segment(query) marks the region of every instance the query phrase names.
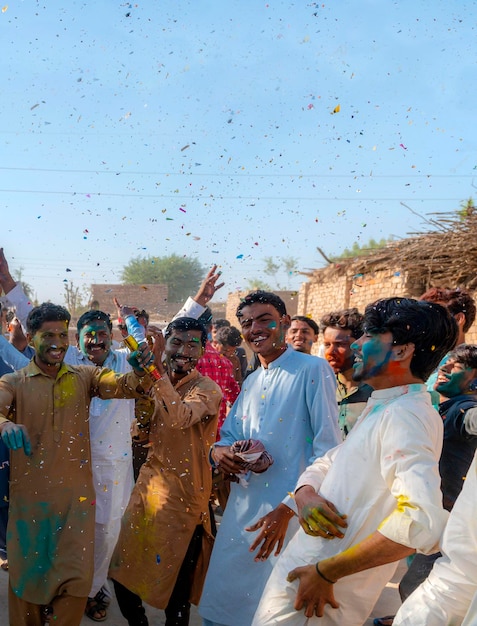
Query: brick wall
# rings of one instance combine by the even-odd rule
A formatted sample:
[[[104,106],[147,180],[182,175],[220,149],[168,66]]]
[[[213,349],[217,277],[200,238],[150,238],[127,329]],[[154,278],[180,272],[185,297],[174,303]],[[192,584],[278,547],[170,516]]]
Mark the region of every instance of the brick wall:
[[[328,272],[316,271],[309,281],[303,284],[299,292],[298,305],[298,314],[310,316],[318,322],[325,313],[345,308],[356,307],[362,313],[366,305],[380,298],[400,296],[417,298],[426,290],[424,283],[413,283],[409,281],[407,274],[398,269],[369,272],[365,274],[353,274],[352,270],[341,275],[332,275]],[[474,323],[466,335],[466,342],[477,344],[477,323]],[[315,351],[319,351],[319,345]]]

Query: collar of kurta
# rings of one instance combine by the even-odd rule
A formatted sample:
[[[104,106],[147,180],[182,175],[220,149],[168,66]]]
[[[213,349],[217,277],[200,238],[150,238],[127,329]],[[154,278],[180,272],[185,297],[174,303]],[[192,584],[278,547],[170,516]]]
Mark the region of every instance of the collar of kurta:
[[[300,355],[302,356],[298,358],[311,356],[310,355],[306,355],[300,352],[295,350],[288,344],[286,350],[284,350],[282,354],[268,364],[266,368],[265,367],[262,369],[273,369],[277,367],[280,367],[284,360],[288,359],[292,356],[296,356]]]
[[[374,390],[371,395],[372,400],[386,400],[395,398],[403,395],[410,394],[420,393],[427,390],[425,384],[417,383],[402,385],[379,390]]]
[[[174,385],[174,387],[176,390],[189,382],[194,380],[202,376],[198,371],[198,370],[194,368],[191,372],[190,372],[183,378]]]
[[[49,376],[38,367],[33,358],[24,369],[26,370],[27,376],[32,377],[32,376],[43,375],[54,380],[56,380],[63,375],[68,372],[74,372],[74,369],[69,365],[64,362],[62,363],[60,368],[58,371],[55,379],[53,377]]]

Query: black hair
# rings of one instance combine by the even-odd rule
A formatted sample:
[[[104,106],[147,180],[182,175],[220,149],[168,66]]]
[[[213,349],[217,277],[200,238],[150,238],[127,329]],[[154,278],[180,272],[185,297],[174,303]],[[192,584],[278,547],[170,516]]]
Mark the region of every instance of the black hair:
[[[108,326],[111,332],[113,327],[109,314],[102,311],[95,309],[93,309],[86,312],[81,315],[77,322],[77,329],[78,335],[82,328],[94,320],[105,321]]]
[[[32,309],[29,314],[26,323],[27,332],[33,336],[40,328],[44,322],[57,321],[65,321],[68,326],[71,319],[71,316],[68,310],[62,306],[53,304],[49,302],[46,302]]]
[[[465,367],[473,369],[477,369],[477,345],[469,344],[459,344],[449,355],[449,359],[452,359],[464,365]]]
[[[359,309],[353,307],[353,308],[344,309],[328,313],[323,316],[320,321],[320,327],[322,332],[329,327],[344,330],[350,330],[352,338],[357,339],[363,335],[363,315],[357,310]]]
[[[207,332],[203,324],[197,319],[186,317],[179,317],[170,322],[166,328],[164,334],[166,341],[172,333],[172,331],[176,330],[180,332],[184,332],[192,330],[201,331],[201,343],[203,348],[205,347],[207,340]]]
[[[283,300],[276,294],[262,290],[256,290],[246,295],[241,301],[237,308],[236,313],[237,318],[242,317],[242,309],[247,306],[257,303],[264,304],[270,304],[276,309],[281,316],[287,315],[286,306]]]
[[[367,306],[364,313],[363,328],[365,333],[376,334],[388,332],[392,333],[394,345],[404,345],[408,343],[413,343],[415,348],[410,365],[411,374],[425,381],[436,368],[441,360],[455,345],[458,335],[458,328],[456,322],[448,310],[440,304],[406,298],[393,297],[379,300]]]
[[[431,302],[436,302],[440,303],[448,309],[453,316],[459,313],[463,313],[466,321],[462,329],[464,333],[467,332],[475,320],[476,316],[476,305],[473,298],[468,291],[460,288],[452,289],[447,288],[433,287],[428,290],[421,296],[420,300]]]
[[[225,327],[231,327],[231,324],[227,319],[223,318],[217,318],[219,319],[214,319],[212,322],[213,328],[217,329]]]
[[[237,347],[241,345],[242,341],[242,336],[240,330],[235,327],[231,326],[224,326],[218,329],[215,337],[215,341],[220,344],[226,346]]]
[[[136,318],[137,320],[140,316],[145,318],[147,323],[149,323],[149,314],[144,309],[140,310],[136,308],[134,308],[132,313]],[[123,318],[118,318],[117,322],[117,326],[119,330],[127,330],[127,326],[122,319]]]
[[[300,315],[296,315],[292,317],[291,316],[291,321],[299,321],[304,322],[312,329],[315,334],[319,334],[319,329],[318,325],[314,320],[309,317]]]

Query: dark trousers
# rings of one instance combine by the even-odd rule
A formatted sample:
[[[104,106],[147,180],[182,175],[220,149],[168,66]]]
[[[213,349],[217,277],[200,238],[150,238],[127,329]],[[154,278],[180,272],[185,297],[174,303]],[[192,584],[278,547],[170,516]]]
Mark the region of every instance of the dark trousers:
[[[179,572],[176,582],[165,611],[166,619],[165,626],[188,626],[190,614],[190,604],[189,600],[192,584],[194,571],[201,551],[203,530],[202,524],[195,529]],[[148,626],[148,622],[142,602],[140,597],[115,580],[113,580],[116,596],[121,613],[128,621],[129,626]]]
[[[411,593],[428,577],[433,567],[435,561],[441,556],[440,552],[430,555],[416,554],[413,559],[407,571],[403,577],[399,585],[399,591],[402,602],[404,602]]]

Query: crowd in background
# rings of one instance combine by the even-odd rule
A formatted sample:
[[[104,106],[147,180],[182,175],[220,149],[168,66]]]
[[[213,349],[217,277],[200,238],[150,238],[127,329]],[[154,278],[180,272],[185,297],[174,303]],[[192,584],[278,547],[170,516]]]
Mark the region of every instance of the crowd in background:
[[[475,499],[477,428],[477,347],[464,341],[477,312],[472,295],[463,289],[431,288],[418,299],[384,298],[368,305],[363,313],[354,308],[324,312],[317,322],[306,315],[290,317],[282,300],[271,292],[253,291],[240,301],[234,321],[213,318],[208,303],[222,284],[215,265],[165,329],[150,323],[148,311],[116,301],[119,340],[113,338],[113,320],[95,304],[76,321],[75,345],[68,345],[70,314],[63,306],[47,303],[34,307],[11,274],[1,249],[2,329],[0,344],[0,561],[9,576],[9,615],[10,625],[79,624],[84,613],[94,621],[105,621],[113,589],[122,614],[131,626],[148,625],[143,602],[165,611],[167,626],[187,626],[191,603],[197,604],[205,626],[363,624],[400,559],[407,558],[409,567],[399,587],[403,605],[397,615],[374,619],[376,625],[474,624],[477,614],[477,591]]]

